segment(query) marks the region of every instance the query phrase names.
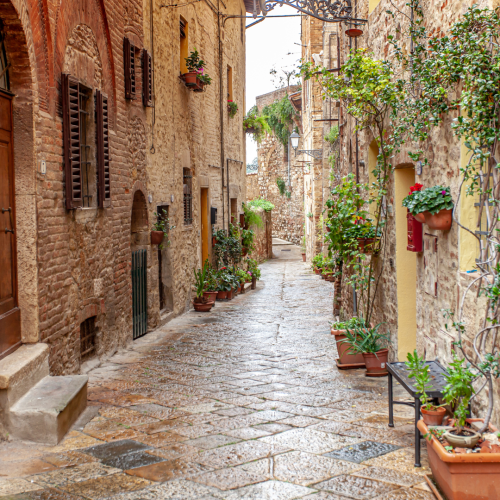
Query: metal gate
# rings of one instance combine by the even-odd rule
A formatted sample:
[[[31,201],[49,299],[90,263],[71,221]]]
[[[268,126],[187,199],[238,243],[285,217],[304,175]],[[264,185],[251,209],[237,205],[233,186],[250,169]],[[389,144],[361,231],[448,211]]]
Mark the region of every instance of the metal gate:
[[[147,250],[140,250],[132,253],[132,289],[133,311],[133,338],[134,340],[142,336],[147,333]]]

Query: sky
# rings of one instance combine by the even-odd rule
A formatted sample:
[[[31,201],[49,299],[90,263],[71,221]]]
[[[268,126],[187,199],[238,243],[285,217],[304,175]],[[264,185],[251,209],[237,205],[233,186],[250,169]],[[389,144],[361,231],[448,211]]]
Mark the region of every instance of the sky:
[[[267,18],[262,22],[246,30],[246,112],[255,104],[257,96],[268,93],[278,88],[277,81],[269,72],[274,68],[278,70],[283,67],[289,69],[301,58],[300,35],[300,17],[292,17],[288,18]],[[247,163],[251,163],[257,155],[257,147],[251,136],[247,133],[246,154]],[[300,13],[291,7],[284,6],[275,8],[268,16],[276,15],[295,14]],[[252,23],[253,19],[247,19],[247,25]]]

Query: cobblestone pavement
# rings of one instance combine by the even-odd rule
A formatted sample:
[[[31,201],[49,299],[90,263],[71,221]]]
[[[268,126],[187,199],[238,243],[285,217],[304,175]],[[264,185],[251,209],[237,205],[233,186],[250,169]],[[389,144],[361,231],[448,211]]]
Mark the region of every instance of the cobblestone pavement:
[[[262,265],[263,276],[256,289],[225,303],[219,302],[210,314],[191,312],[139,340],[90,373],[88,410],[67,437],[56,448],[11,441],[0,445],[0,499],[168,499],[287,500],[297,498],[313,500],[372,499],[397,500],[434,500],[422,476],[430,472],[423,449],[422,469],[414,469],[412,409],[401,406],[396,408],[396,429],[387,428],[387,379],[367,379],[361,371],[339,372],[335,366],[336,350],[330,330],[333,285],[319,279],[306,264],[296,260],[296,249]]]

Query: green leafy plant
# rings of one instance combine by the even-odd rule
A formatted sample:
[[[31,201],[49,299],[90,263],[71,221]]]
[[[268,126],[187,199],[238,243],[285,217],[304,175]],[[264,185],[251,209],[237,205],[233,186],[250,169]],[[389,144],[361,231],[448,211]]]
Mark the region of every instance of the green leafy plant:
[[[336,141],[339,135],[339,129],[338,125],[333,125],[330,129],[326,135],[324,136],[324,140],[330,144],[333,145]]]
[[[312,267],[315,268],[321,269],[323,265],[324,258],[322,254],[317,254],[317,255],[313,257],[311,263],[312,263]]]
[[[241,229],[242,247],[246,248],[249,253],[251,253],[254,248],[254,247],[253,243],[255,234],[253,230],[249,229]]]
[[[252,210],[252,207],[250,207],[246,204],[242,202],[242,206],[244,211],[244,218],[246,227],[256,226],[258,228],[263,228],[264,226],[262,219],[256,211]]]
[[[230,291],[232,287],[233,281],[226,267],[222,267],[218,272],[217,270],[217,291]]]
[[[276,181],[280,195],[282,196],[285,194],[286,188],[286,184],[284,180],[280,177],[278,177]]]
[[[185,58],[187,68],[189,72],[196,72],[199,80],[206,85],[211,85],[212,80],[209,76],[205,71],[205,61],[201,59],[199,54],[196,48],[191,52],[189,56]]]
[[[311,212],[307,212],[306,217],[311,218],[315,217],[313,216],[315,215]]]
[[[164,238],[163,242],[159,246],[160,250],[164,249],[164,245],[169,246],[170,244],[169,235],[169,231],[175,228],[177,226],[170,225],[168,214],[167,210],[162,209],[160,214],[154,212],[154,215],[157,219],[153,226],[153,231],[160,231],[164,233]]]
[[[234,101],[230,100],[228,100],[228,110],[229,116],[230,118],[234,118],[238,110],[238,106]]]
[[[418,356],[416,349],[413,354],[408,352],[407,359],[405,363],[408,368],[408,377],[414,380],[414,386],[417,390],[421,404],[423,409],[431,411],[436,409],[438,407],[432,403],[426,393],[426,391],[432,388],[429,370],[429,365],[426,364],[424,359]]]
[[[205,290],[206,279],[207,271],[207,265],[205,264],[201,270],[193,269],[195,277],[195,285],[196,295],[195,302],[199,303],[200,302],[204,302],[203,294]]]
[[[450,188],[437,185],[429,188],[412,191],[407,197],[403,199],[403,206],[407,208],[414,215],[427,211],[434,215],[435,214],[442,210],[453,209],[454,204],[450,192]]]
[[[345,339],[341,341],[349,346],[349,352],[354,353],[370,353],[375,354],[383,349],[388,347],[391,343],[389,334],[380,333],[378,330],[382,323],[381,323],[372,328],[358,326],[351,329],[345,329]]]
[[[254,207],[261,208],[266,212],[268,212],[272,211],[275,207],[271,202],[262,198],[257,198],[253,200],[252,200],[247,203],[247,206],[250,208]]]
[[[343,330],[359,328],[365,328],[366,324],[363,318],[357,317],[353,317],[348,320],[343,322],[339,322],[331,323],[331,328],[335,330]]]
[[[259,144],[268,132],[269,135],[272,131],[267,121],[268,117],[264,115],[260,115],[257,106],[253,106],[246,115],[243,120],[243,128],[246,133],[251,133],[254,140]]]
[[[258,281],[260,278],[261,274],[261,270],[259,269],[257,260],[249,258],[250,259],[247,259],[248,272],[250,272],[252,277],[255,277]]]
[[[286,149],[288,146],[288,141],[291,134],[291,129],[293,125],[293,121],[297,114],[287,95],[262,109],[262,114],[267,116],[267,123],[276,137]]]
[[[241,254],[242,248],[240,235],[237,226],[230,224],[229,232],[228,230],[219,229],[213,233],[216,240],[214,248],[216,266],[219,267],[224,266],[227,268],[236,264],[241,261]]]
[[[205,264],[207,270],[205,278],[205,284],[204,289],[207,291],[217,291],[218,288],[217,271],[212,268],[209,263],[206,259]]]

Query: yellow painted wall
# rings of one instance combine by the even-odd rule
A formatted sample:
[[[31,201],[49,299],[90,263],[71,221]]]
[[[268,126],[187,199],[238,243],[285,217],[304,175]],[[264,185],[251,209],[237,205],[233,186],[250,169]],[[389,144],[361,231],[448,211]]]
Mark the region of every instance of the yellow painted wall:
[[[380,2],[382,0],[369,0],[369,13],[371,13],[377,6]]]
[[[405,361],[408,352],[412,352],[416,347],[416,294],[417,272],[417,261],[415,253],[407,251],[407,209],[402,206],[402,200],[408,193],[411,186],[415,184],[414,168],[395,169],[395,207],[396,229],[396,272],[397,282],[398,328],[398,361]]]

